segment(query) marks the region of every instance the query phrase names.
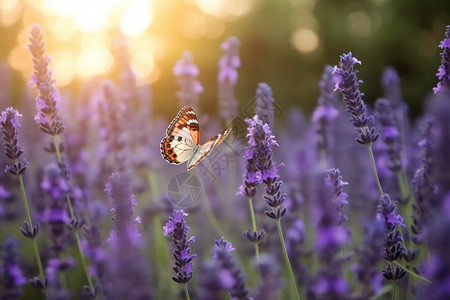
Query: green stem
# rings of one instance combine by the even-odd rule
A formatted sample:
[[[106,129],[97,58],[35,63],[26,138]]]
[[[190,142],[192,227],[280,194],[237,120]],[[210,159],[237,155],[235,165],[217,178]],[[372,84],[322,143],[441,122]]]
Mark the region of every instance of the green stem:
[[[279,236],[285,261],[291,280],[292,285],[294,289],[296,298],[298,300],[300,300],[300,296],[298,290],[294,274],[290,263],[285,244],[282,230],[281,223],[280,219],[277,219],[277,224]]]
[[[88,284],[91,289],[94,290],[94,287],[92,279],[89,273],[89,272],[86,260],[81,244],[80,235],[79,237],[79,232],[75,230],[74,232],[75,236],[78,250],[83,268],[83,269],[85,273]],[[55,136],[52,136],[55,149],[55,152],[57,159],[59,163],[62,163],[62,157],[59,148],[59,136],[57,135],[53,135]],[[69,212],[70,216],[72,220],[76,220],[76,218],[69,194],[66,194],[66,199],[68,204]]]
[[[184,283],[184,289],[186,297],[186,300],[190,300],[189,292],[188,290],[187,283]]]
[[[401,264],[396,261],[393,261],[393,263],[401,267],[407,272],[411,275],[415,277],[428,283],[433,283],[430,280],[420,275],[419,275],[411,270],[407,268]]]
[[[248,199],[250,211],[252,223],[252,228],[254,232],[257,232],[256,222],[255,217],[253,205],[252,201],[252,197],[248,197]],[[255,253],[257,261],[259,261],[259,244],[260,243],[256,242],[254,244],[255,249]]]
[[[381,196],[384,196],[384,193],[382,188],[380,182],[376,166],[374,157],[372,148],[372,144],[369,144],[368,147],[370,155],[372,166],[373,170],[377,185],[379,191]]]
[[[26,214],[27,220],[31,228],[32,231],[33,229],[33,224],[31,219],[31,215],[29,210],[27,198],[24,186],[22,175],[19,175],[19,179],[21,192],[22,199]],[[43,280],[45,280],[45,276],[42,265],[37,244],[36,239],[34,236],[32,239],[33,249],[36,260],[38,267],[39,273]]]

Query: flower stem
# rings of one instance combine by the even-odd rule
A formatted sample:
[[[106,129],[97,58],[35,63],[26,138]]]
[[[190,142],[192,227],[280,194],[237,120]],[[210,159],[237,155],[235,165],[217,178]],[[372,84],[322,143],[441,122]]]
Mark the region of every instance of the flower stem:
[[[189,292],[188,290],[187,283],[184,283],[184,288],[186,299],[186,300],[190,300]]]
[[[372,148],[372,144],[369,144],[368,147],[370,155],[372,166],[373,170],[377,185],[379,191],[381,196],[385,195],[384,194],[383,190],[380,183],[374,157]]]
[[[77,230],[74,230],[75,238],[76,238],[77,246],[81,261],[86,277],[89,287],[94,291],[94,287],[91,276],[90,276],[86,260],[81,244],[79,233]],[[63,163],[61,154],[59,148],[59,136],[57,135],[53,135],[55,136],[52,136],[55,149],[55,153],[59,164]],[[72,220],[75,220],[76,218],[69,194],[66,194],[67,204],[68,202],[69,213]]]
[[[33,226],[29,209],[23,181],[22,175],[19,175],[19,179],[21,192],[22,199],[26,214],[27,220],[31,228],[32,231],[34,226]],[[42,265],[37,244],[36,239],[34,236],[32,239],[33,247],[33,249],[37,264],[38,265],[39,273],[43,280],[45,280],[45,276]]]
[[[296,298],[298,300],[300,300],[300,298],[294,274],[290,263],[285,244],[281,225],[281,220],[277,218],[277,223],[278,231],[285,261],[291,280],[292,285],[294,289]]]
[[[252,223],[252,230],[255,232],[257,232],[256,222],[255,217],[253,205],[252,201],[252,197],[248,197],[248,199],[250,211]],[[254,243],[256,259],[259,261],[259,243],[257,242],[255,243]]]

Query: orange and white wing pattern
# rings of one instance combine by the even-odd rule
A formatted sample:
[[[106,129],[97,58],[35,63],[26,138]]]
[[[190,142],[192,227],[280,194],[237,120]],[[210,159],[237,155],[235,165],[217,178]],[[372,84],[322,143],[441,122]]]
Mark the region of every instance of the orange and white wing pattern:
[[[192,108],[188,106],[184,106],[170,124],[166,132],[166,137],[161,140],[161,154],[166,161],[173,164],[179,164],[190,159],[193,155],[195,150],[199,143],[200,138],[199,131],[199,126],[197,118]]]
[[[200,163],[213,149],[217,146],[228,136],[231,131],[231,127],[230,129],[227,129],[223,132],[222,133],[215,136],[200,146],[196,148],[196,150],[193,155],[189,160],[187,166],[188,170],[190,170]]]
[[[161,154],[166,161],[173,164],[179,164],[188,161],[187,168],[190,170],[200,163],[210,152],[215,147],[221,143],[228,135],[232,129],[228,129],[212,138],[203,144],[199,146],[200,137],[198,120],[192,108],[188,106],[184,106],[170,124],[166,132],[166,137],[161,140]]]

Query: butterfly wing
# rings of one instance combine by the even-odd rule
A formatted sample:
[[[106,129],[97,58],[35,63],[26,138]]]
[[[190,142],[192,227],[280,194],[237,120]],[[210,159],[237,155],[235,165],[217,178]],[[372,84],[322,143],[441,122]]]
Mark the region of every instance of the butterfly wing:
[[[189,160],[187,166],[188,170],[190,170],[196,166],[210,153],[212,149],[220,144],[228,135],[231,131],[231,127],[230,129],[227,129],[223,132],[212,138],[197,148],[193,155]]]
[[[199,127],[197,118],[192,108],[188,106],[184,106],[170,124],[166,132],[166,137],[161,142],[161,153],[164,159],[170,163],[175,164],[179,164],[191,158],[194,154],[194,150],[199,143],[200,136],[199,135]]]

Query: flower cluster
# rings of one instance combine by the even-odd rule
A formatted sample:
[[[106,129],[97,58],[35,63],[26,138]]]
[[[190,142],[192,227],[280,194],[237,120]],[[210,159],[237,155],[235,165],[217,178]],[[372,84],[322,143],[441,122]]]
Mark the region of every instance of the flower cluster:
[[[270,125],[268,126],[273,126],[274,113],[274,109],[273,104],[275,100],[274,100],[272,95],[272,91],[269,85],[265,83],[259,83],[258,87],[256,91],[256,103],[255,112],[259,119],[264,123]]]
[[[386,146],[386,150],[389,158],[388,168],[395,173],[396,173],[402,170],[402,162],[401,158],[402,146],[402,142],[400,134],[400,130],[398,122],[390,103],[387,99],[379,98],[375,104],[375,108],[377,115],[377,120],[379,120],[381,124],[383,129],[382,134],[382,140]]]
[[[199,106],[198,105],[199,98],[198,94],[203,93],[203,88],[200,82],[195,79],[199,74],[199,70],[193,62],[193,58],[192,54],[188,51],[184,51],[181,59],[177,61],[173,69],[173,73],[177,78],[177,82],[180,88],[176,95],[180,100],[180,106],[182,107],[188,105],[195,107]]]
[[[385,259],[389,262],[383,272],[384,277],[389,280],[397,280],[402,278],[406,275],[406,271],[398,265],[393,266],[393,262],[401,259],[403,254],[406,250],[402,236],[397,226],[405,226],[403,223],[403,218],[396,213],[397,207],[396,202],[392,200],[388,194],[385,194],[380,197],[380,202],[378,208],[378,213],[377,218],[384,221],[386,226],[385,251]]]
[[[41,130],[45,133],[52,136],[58,136],[63,132],[64,127],[59,116],[59,105],[60,99],[58,91],[53,85],[52,72],[49,68],[49,65],[51,61],[50,57],[46,54],[44,37],[43,35],[41,26],[34,23],[30,32],[30,36],[28,48],[33,57],[33,64],[34,72],[29,83],[31,85],[35,85],[38,89],[38,97],[36,98],[37,112],[35,120],[39,125]]]
[[[21,159],[23,152],[20,146],[19,142],[18,129],[20,128],[20,124],[18,118],[22,116],[18,111],[11,107],[4,110],[0,115],[0,123],[2,136],[2,140],[4,148],[4,155],[13,161],[13,165],[6,165],[5,172],[11,173],[13,175],[22,175],[26,170],[28,166],[28,162]]]
[[[327,128],[332,121],[338,116],[339,112],[336,108],[337,104],[337,94],[334,89],[336,82],[336,75],[333,74],[333,69],[330,65],[326,65],[323,72],[322,77],[319,83],[320,95],[318,99],[318,105],[314,111],[312,115],[311,119],[313,123],[317,124],[317,129],[316,131],[319,137],[318,146],[319,150],[324,150],[328,149],[329,143],[328,139]]]
[[[230,121],[236,118],[238,114],[237,108],[239,103],[235,100],[234,89],[238,78],[238,74],[237,70],[241,65],[239,54],[239,41],[237,37],[232,36],[221,44],[221,48],[224,52],[218,63],[219,67],[218,78],[218,89],[219,111],[223,119]]]
[[[375,123],[373,116],[367,114],[366,105],[362,98],[364,95],[361,91],[360,93],[359,84],[363,82],[357,78],[358,71],[354,69],[355,64],[360,64],[362,62],[353,57],[351,51],[350,53],[341,55],[339,66],[334,66],[333,74],[337,74],[339,76],[334,90],[340,91],[343,96],[343,100],[347,106],[347,110],[351,115],[351,122],[359,136],[356,140],[359,143],[365,145],[372,145],[378,138],[378,133],[376,133],[374,127],[369,127],[371,123]]]
[[[164,227],[164,235],[166,236],[170,234],[172,239],[174,263],[173,268],[177,275],[171,278],[178,283],[187,283],[192,277],[192,269],[193,265],[192,260],[198,256],[196,255],[191,255],[190,243],[195,242],[195,237],[187,238],[189,228],[183,218],[188,215],[188,214],[181,210],[174,210],[171,216]]]
[[[450,88],[450,25],[447,25],[445,34],[445,38],[441,42],[439,46],[442,50],[441,57],[441,64],[436,75],[439,81],[437,85],[432,91],[436,94],[442,91],[449,90]]]
[[[219,261],[220,269],[221,267],[222,278],[227,278],[228,282],[224,283],[223,285],[229,292],[232,299],[246,300],[249,299],[248,292],[246,288],[244,279],[239,268],[236,264],[232,255],[231,256],[231,252],[235,250],[232,245],[232,244],[228,242],[222,237],[221,239],[215,240],[215,244],[213,250],[213,258]]]

